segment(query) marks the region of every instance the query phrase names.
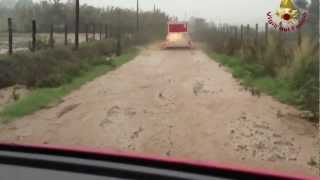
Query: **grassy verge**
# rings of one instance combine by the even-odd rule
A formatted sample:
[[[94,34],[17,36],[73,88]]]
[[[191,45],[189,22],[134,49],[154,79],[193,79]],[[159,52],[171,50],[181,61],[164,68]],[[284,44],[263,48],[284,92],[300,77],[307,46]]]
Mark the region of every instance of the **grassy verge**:
[[[95,79],[95,78],[104,74],[124,64],[134,58],[138,54],[138,50],[134,48],[130,49],[122,55],[113,59],[108,63],[96,65],[92,65],[88,67],[86,71],[80,73],[80,75],[76,77],[73,77],[71,82],[54,88],[38,88],[34,89],[30,95],[12,104],[11,104],[4,108],[0,115],[2,123],[7,123],[13,120],[24,116],[32,113],[43,108],[52,103],[58,102],[62,98],[67,95],[74,90],[80,88],[84,84]],[[104,56],[99,58],[105,58]]]
[[[219,54],[212,52],[207,53],[211,58],[224,65],[228,67],[231,71],[234,77],[240,79],[242,84],[245,86],[254,88],[260,91],[268,94],[276,98],[282,102],[288,104],[299,105],[299,101],[298,94],[297,90],[292,89],[290,85],[290,81],[286,80],[287,79],[274,78],[270,76],[265,72],[264,68],[260,65],[252,63],[244,63],[241,59],[236,57]]]

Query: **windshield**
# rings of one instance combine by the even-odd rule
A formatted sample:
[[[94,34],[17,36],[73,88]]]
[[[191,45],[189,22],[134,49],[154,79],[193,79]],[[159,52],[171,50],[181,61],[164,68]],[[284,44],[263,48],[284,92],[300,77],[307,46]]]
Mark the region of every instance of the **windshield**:
[[[320,174],[319,108],[319,0],[273,0],[263,1],[241,0],[202,0],[198,1],[184,0],[169,1],[131,0],[112,1],[99,0],[0,0],[0,143],[47,145],[72,148],[92,148],[104,151],[108,150],[175,159],[209,162],[253,169],[315,176]]]

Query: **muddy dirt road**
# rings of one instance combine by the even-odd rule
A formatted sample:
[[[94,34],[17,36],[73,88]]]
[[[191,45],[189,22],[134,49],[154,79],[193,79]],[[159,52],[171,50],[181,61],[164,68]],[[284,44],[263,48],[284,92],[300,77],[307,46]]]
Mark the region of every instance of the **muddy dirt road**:
[[[280,103],[265,95],[258,97],[243,89],[228,71],[210,59],[201,50],[161,50],[156,45],[145,48],[136,59],[116,70],[89,83],[65,98],[63,102],[54,107],[42,110],[5,126],[0,129],[0,141],[23,143],[38,143],[62,145],[85,146],[159,155],[180,158],[209,161],[252,167],[265,168],[310,175],[316,174],[316,169],[307,163],[312,159],[317,160],[317,128],[299,117],[299,112],[292,107]]]

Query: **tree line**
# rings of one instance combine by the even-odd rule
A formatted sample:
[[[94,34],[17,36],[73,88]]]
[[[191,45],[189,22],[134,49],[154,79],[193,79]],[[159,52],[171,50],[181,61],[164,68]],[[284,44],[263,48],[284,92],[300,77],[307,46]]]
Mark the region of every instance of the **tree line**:
[[[32,20],[36,19],[38,27],[38,32],[49,32],[52,24],[55,26],[55,31],[63,32],[65,24],[67,25],[70,31],[74,31],[75,27],[74,18],[75,4],[73,0],[69,0],[65,3],[62,3],[61,0],[53,0],[34,2],[31,0],[0,0],[0,32],[7,32],[7,18],[11,17],[13,21],[13,28],[15,32],[30,32],[32,28]],[[88,24],[91,25],[95,24],[97,28],[103,28],[99,26],[107,24],[112,28],[121,27],[123,31],[133,32],[136,28],[136,11],[131,9],[122,9],[111,6],[103,8],[99,8],[84,4],[80,6],[80,32],[85,32],[85,28]],[[168,18],[166,14],[155,8],[154,11],[140,11],[140,28],[146,31],[155,31],[158,33],[165,33],[166,25]]]

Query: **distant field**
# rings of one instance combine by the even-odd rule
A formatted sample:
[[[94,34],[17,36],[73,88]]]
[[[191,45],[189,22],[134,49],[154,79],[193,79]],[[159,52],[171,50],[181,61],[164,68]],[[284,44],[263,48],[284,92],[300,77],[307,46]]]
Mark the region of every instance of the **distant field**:
[[[17,51],[28,50],[29,44],[31,41],[31,33],[14,33],[13,36],[13,45],[14,51]],[[0,33],[0,54],[2,54],[7,53],[8,49],[8,34],[6,33]],[[54,37],[56,44],[63,44],[64,42],[64,34],[62,33],[57,33],[53,35],[55,36]],[[68,36],[69,43],[73,43],[74,41],[74,34],[72,33],[71,32]],[[49,38],[49,34],[45,33],[43,33],[36,35],[47,39]],[[85,34],[80,34],[80,42],[84,42],[85,40]],[[96,34],[96,39],[99,39],[99,34]],[[92,36],[90,33],[89,37],[92,38]]]

